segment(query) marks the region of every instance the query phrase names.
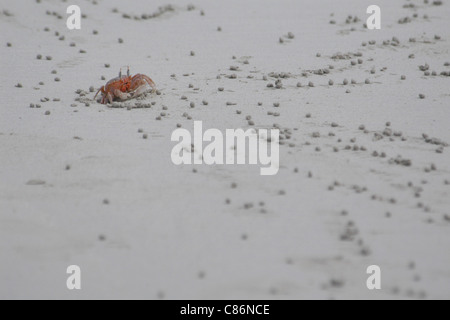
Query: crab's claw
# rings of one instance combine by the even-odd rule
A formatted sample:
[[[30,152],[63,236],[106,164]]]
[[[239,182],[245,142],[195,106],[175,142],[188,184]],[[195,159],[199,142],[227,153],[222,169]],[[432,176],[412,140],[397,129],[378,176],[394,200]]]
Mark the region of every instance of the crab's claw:
[[[144,93],[148,91],[148,89],[147,85],[148,85],[152,88],[152,92],[156,91],[156,86],[152,79],[151,80],[148,76],[141,74],[135,74],[131,79],[131,83],[129,92],[132,93],[133,97],[139,96]]]

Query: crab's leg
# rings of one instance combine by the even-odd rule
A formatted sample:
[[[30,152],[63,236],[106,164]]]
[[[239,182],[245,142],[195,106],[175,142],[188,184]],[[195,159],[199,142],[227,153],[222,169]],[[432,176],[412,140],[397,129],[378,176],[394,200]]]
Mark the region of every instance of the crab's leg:
[[[133,96],[138,96],[148,91],[147,86],[147,84],[151,86],[153,92],[156,88],[156,86],[154,83],[148,76],[142,74],[138,74],[134,76],[133,75],[130,88],[130,92],[133,92]]]
[[[103,85],[97,92],[94,97],[94,101],[96,97],[101,90],[103,93],[104,87]]]
[[[152,91],[156,90],[156,86],[152,79],[147,76],[142,74],[141,77],[152,87]]]

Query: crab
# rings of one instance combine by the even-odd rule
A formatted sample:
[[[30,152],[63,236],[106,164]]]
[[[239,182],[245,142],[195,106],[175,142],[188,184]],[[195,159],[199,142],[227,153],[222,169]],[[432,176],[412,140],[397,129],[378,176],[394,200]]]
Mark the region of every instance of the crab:
[[[109,81],[97,91],[96,95],[94,97],[94,101],[100,91],[102,94],[101,104],[107,104],[108,102],[112,104],[115,99],[123,101],[131,98],[139,96],[148,91],[148,86],[152,87],[152,91],[156,90],[156,86],[152,79],[147,76],[143,74],[137,74],[131,77],[129,69],[128,67],[127,71],[127,75],[122,75],[122,70],[119,71],[119,76]]]

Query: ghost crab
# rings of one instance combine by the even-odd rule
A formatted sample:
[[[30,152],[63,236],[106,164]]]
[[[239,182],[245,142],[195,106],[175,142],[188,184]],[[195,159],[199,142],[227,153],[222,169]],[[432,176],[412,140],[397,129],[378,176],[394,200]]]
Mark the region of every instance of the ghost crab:
[[[136,97],[148,91],[148,86],[152,87],[152,91],[156,90],[156,86],[152,79],[147,76],[143,74],[137,74],[133,76],[130,75],[129,66],[127,69],[127,75],[122,75],[122,68],[119,73],[119,76],[109,81],[103,86],[99,89],[94,97],[94,101],[99,92],[103,93],[102,94],[101,104],[111,103],[112,104],[115,99],[121,100],[121,101]]]

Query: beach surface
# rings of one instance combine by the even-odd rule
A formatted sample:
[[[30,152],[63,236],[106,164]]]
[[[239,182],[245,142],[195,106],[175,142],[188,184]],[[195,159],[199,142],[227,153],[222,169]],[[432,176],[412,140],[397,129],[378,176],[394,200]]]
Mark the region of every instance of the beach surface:
[[[381,10],[381,30],[368,30],[364,25],[371,0],[323,0],[173,1],[31,1],[19,0],[0,3],[0,97],[0,299],[443,299],[450,299],[450,34],[450,3],[446,1],[376,1]],[[204,129],[280,129],[279,174],[260,176],[260,165],[173,165],[171,134],[179,127],[193,132],[194,121],[202,121]],[[106,106],[93,99],[96,91],[129,65],[131,74],[143,73],[153,79],[159,92]],[[82,290],[67,290],[67,269],[71,264],[81,267]],[[81,30],[69,30],[66,25],[68,5],[81,7]],[[373,264],[381,268],[381,290],[367,289],[367,268]],[[201,150],[193,149],[194,157],[201,155]]]

